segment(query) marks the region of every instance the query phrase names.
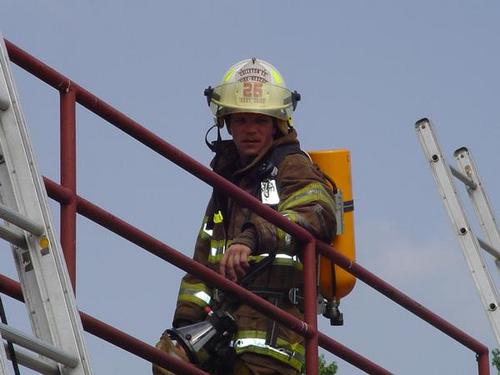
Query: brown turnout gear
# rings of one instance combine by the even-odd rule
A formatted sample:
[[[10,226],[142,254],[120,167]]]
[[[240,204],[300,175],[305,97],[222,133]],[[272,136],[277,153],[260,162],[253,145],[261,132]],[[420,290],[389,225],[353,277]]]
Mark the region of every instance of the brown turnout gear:
[[[290,288],[302,288],[303,281],[300,244],[289,235],[223,194],[213,191],[197,240],[194,255],[195,260],[218,272],[223,253],[232,243],[244,244],[252,250],[250,261],[259,261],[275,251],[277,255],[272,264],[249,283],[248,288],[298,318],[303,318],[298,306],[291,303],[288,298]],[[326,181],[323,175],[304,153],[294,153],[285,156],[278,166],[276,175],[263,178],[275,181],[280,202],[271,206],[292,221],[308,230],[317,238],[329,243],[335,232],[335,215],[332,188]],[[238,331],[234,340],[234,346],[241,359],[243,353],[252,353],[265,356],[300,371],[304,363],[303,338],[293,331],[269,319],[246,304],[240,304],[232,313],[238,325]],[[265,150],[248,165],[243,167],[239,163],[238,154],[232,141],[224,141],[211,164],[214,171],[260,199],[262,177],[259,172],[272,151],[282,145],[298,144],[295,130],[291,130],[288,134],[274,140],[270,148]],[[211,286],[187,273],[182,280],[173,322],[174,327],[203,320],[206,314],[203,307],[214,302],[215,292]],[[269,291],[277,291],[277,296],[269,293]]]
[[[177,346],[175,342],[172,341],[166,332],[161,336],[159,343],[156,344],[156,348],[161,350],[185,362],[190,362],[184,351]],[[152,367],[153,371],[153,375],[174,375],[174,373],[159,366],[153,363]]]

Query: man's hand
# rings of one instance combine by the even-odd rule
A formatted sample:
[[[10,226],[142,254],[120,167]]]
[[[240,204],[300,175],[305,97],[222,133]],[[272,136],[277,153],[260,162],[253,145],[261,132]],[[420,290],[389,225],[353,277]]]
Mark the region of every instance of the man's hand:
[[[248,268],[249,267],[248,258],[252,251],[248,246],[241,244],[233,244],[226,250],[220,263],[220,273],[225,277],[234,282],[238,280],[236,279],[245,275]]]

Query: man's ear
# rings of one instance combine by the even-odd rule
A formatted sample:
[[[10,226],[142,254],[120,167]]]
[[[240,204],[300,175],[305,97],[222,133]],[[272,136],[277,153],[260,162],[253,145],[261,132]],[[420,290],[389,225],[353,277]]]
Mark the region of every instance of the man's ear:
[[[281,132],[279,128],[278,122],[279,121],[275,118],[272,119],[273,127],[273,131],[272,133],[273,139],[276,139]]]

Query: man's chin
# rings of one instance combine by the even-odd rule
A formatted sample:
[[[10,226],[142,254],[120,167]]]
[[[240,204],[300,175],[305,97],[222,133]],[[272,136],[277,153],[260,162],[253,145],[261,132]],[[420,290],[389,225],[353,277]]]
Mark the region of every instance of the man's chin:
[[[250,164],[253,160],[257,157],[258,153],[253,153],[240,153],[240,159],[243,164],[246,165]]]
[[[252,160],[257,157],[260,153],[261,152],[255,151],[254,152],[250,152],[245,155],[248,159],[252,159]]]

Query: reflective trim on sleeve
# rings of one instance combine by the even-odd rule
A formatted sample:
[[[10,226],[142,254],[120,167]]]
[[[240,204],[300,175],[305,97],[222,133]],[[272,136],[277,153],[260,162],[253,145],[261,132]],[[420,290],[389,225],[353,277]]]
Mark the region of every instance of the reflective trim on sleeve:
[[[211,238],[213,234],[213,230],[211,229],[207,229],[207,224],[205,223],[203,228],[202,230],[205,235],[209,238]]]
[[[202,308],[208,305],[209,305],[211,299],[210,296],[203,292],[200,292],[195,294],[198,294],[196,295],[180,294],[178,297],[178,302],[190,302]]]
[[[292,194],[283,202],[277,207],[280,212],[309,204],[315,202],[321,202],[335,209],[335,205],[333,197],[329,194],[322,184],[318,182],[313,182],[300,189]]]
[[[303,216],[292,210],[288,209],[281,212],[286,218],[291,221],[302,226],[306,226],[307,224],[308,223],[304,220]]]
[[[219,254],[217,255],[209,255],[208,262],[212,264],[215,264],[219,263],[222,259],[223,258],[223,254]]]
[[[289,253],[293,253],[297,250],[295,248],[296,246],[296,242],[290,234],[280,228],[276,228],[277,248],[281,249]],[[296,223],[300,225],[302,221],[301,216],[293,211],[289,210],[287,211],[281,212],[286,218],[292,222]]]
[[[203,307],[210,304],[212,297],[211,292],[207,286],[203,283],[190,283],[186,281],[182,281],[179,292],[178,299],[179,302],[190,302],[194,303],[199,306]]]
[[[206,215],[203,220],[202,226],[199,232],[199,237],[203,239],[210,239],[213,235],[213,230],[211,229],[207,229],[208,218]]]
[[[277,253],[275,259],[272,264],[274,265],[283,266],[294,267],[299,270],[303,270],[303,265],[300,260],[298,256],[291,256],[287,254],[283,253]],[[212,249],[213,253],[209,255],[209,263],[216,264],[220,262],[223,256],[223,253],[217,253],[217,249]],[[248,259],[249,262],[258,262],[269,256],[268,252],[263,254],[249,256]]]
[[[259,331],[239,331],[232,344],[238,354],[246,352],[252,352],[272,357],[291,366],[299,371],[301,370],[305,362],[305,351],[303,346],[299,343],[291,344],[280,338],[277,341],[277,348],[266,344],[266,339],[261,337],[267,333]]]
[[[283,253],[277,253],[273,262],[273,265],[294,267],[299,270],[303,270],[303,265],[300,260],[298,256],[293,256]],[[269,256],[269,252],[253,256],[249,256],[249,261],[258,262]]]
[[[211,250],[210,251],[210,255],[215,256],[221,254],[223,254],[225,251],[225,247],[226,243],[225,240],[211,240],[210,243]]]
[[[216,264],[220,262],[225,252],[226,248],[230,247],[232,241],[218,240],[210,240],[210,252],[208,258],[208,262],[212,264]],[[303,266],[298,257],[289,255],[286,253],[277,253],[274,262],[273,260],[273,265],[287,266],[291,266],[296,268],[302,270]],[[264,253],[262,254],[249,256],[248,259],[251,262],[257,262],[270,255],[268,253]],[[293,240],[291,236],[286,233],[286,235],[282,242],[289,245]],[[290,246],[285,246],[285,250],[290,250]]]
[[[226,248],[230,246],[231,245],[231,241],[219,240],[211,240],[210,243],[210,252],[208,258],[208,262],[213,264],[216,263],[220,262],[225,252]]]

